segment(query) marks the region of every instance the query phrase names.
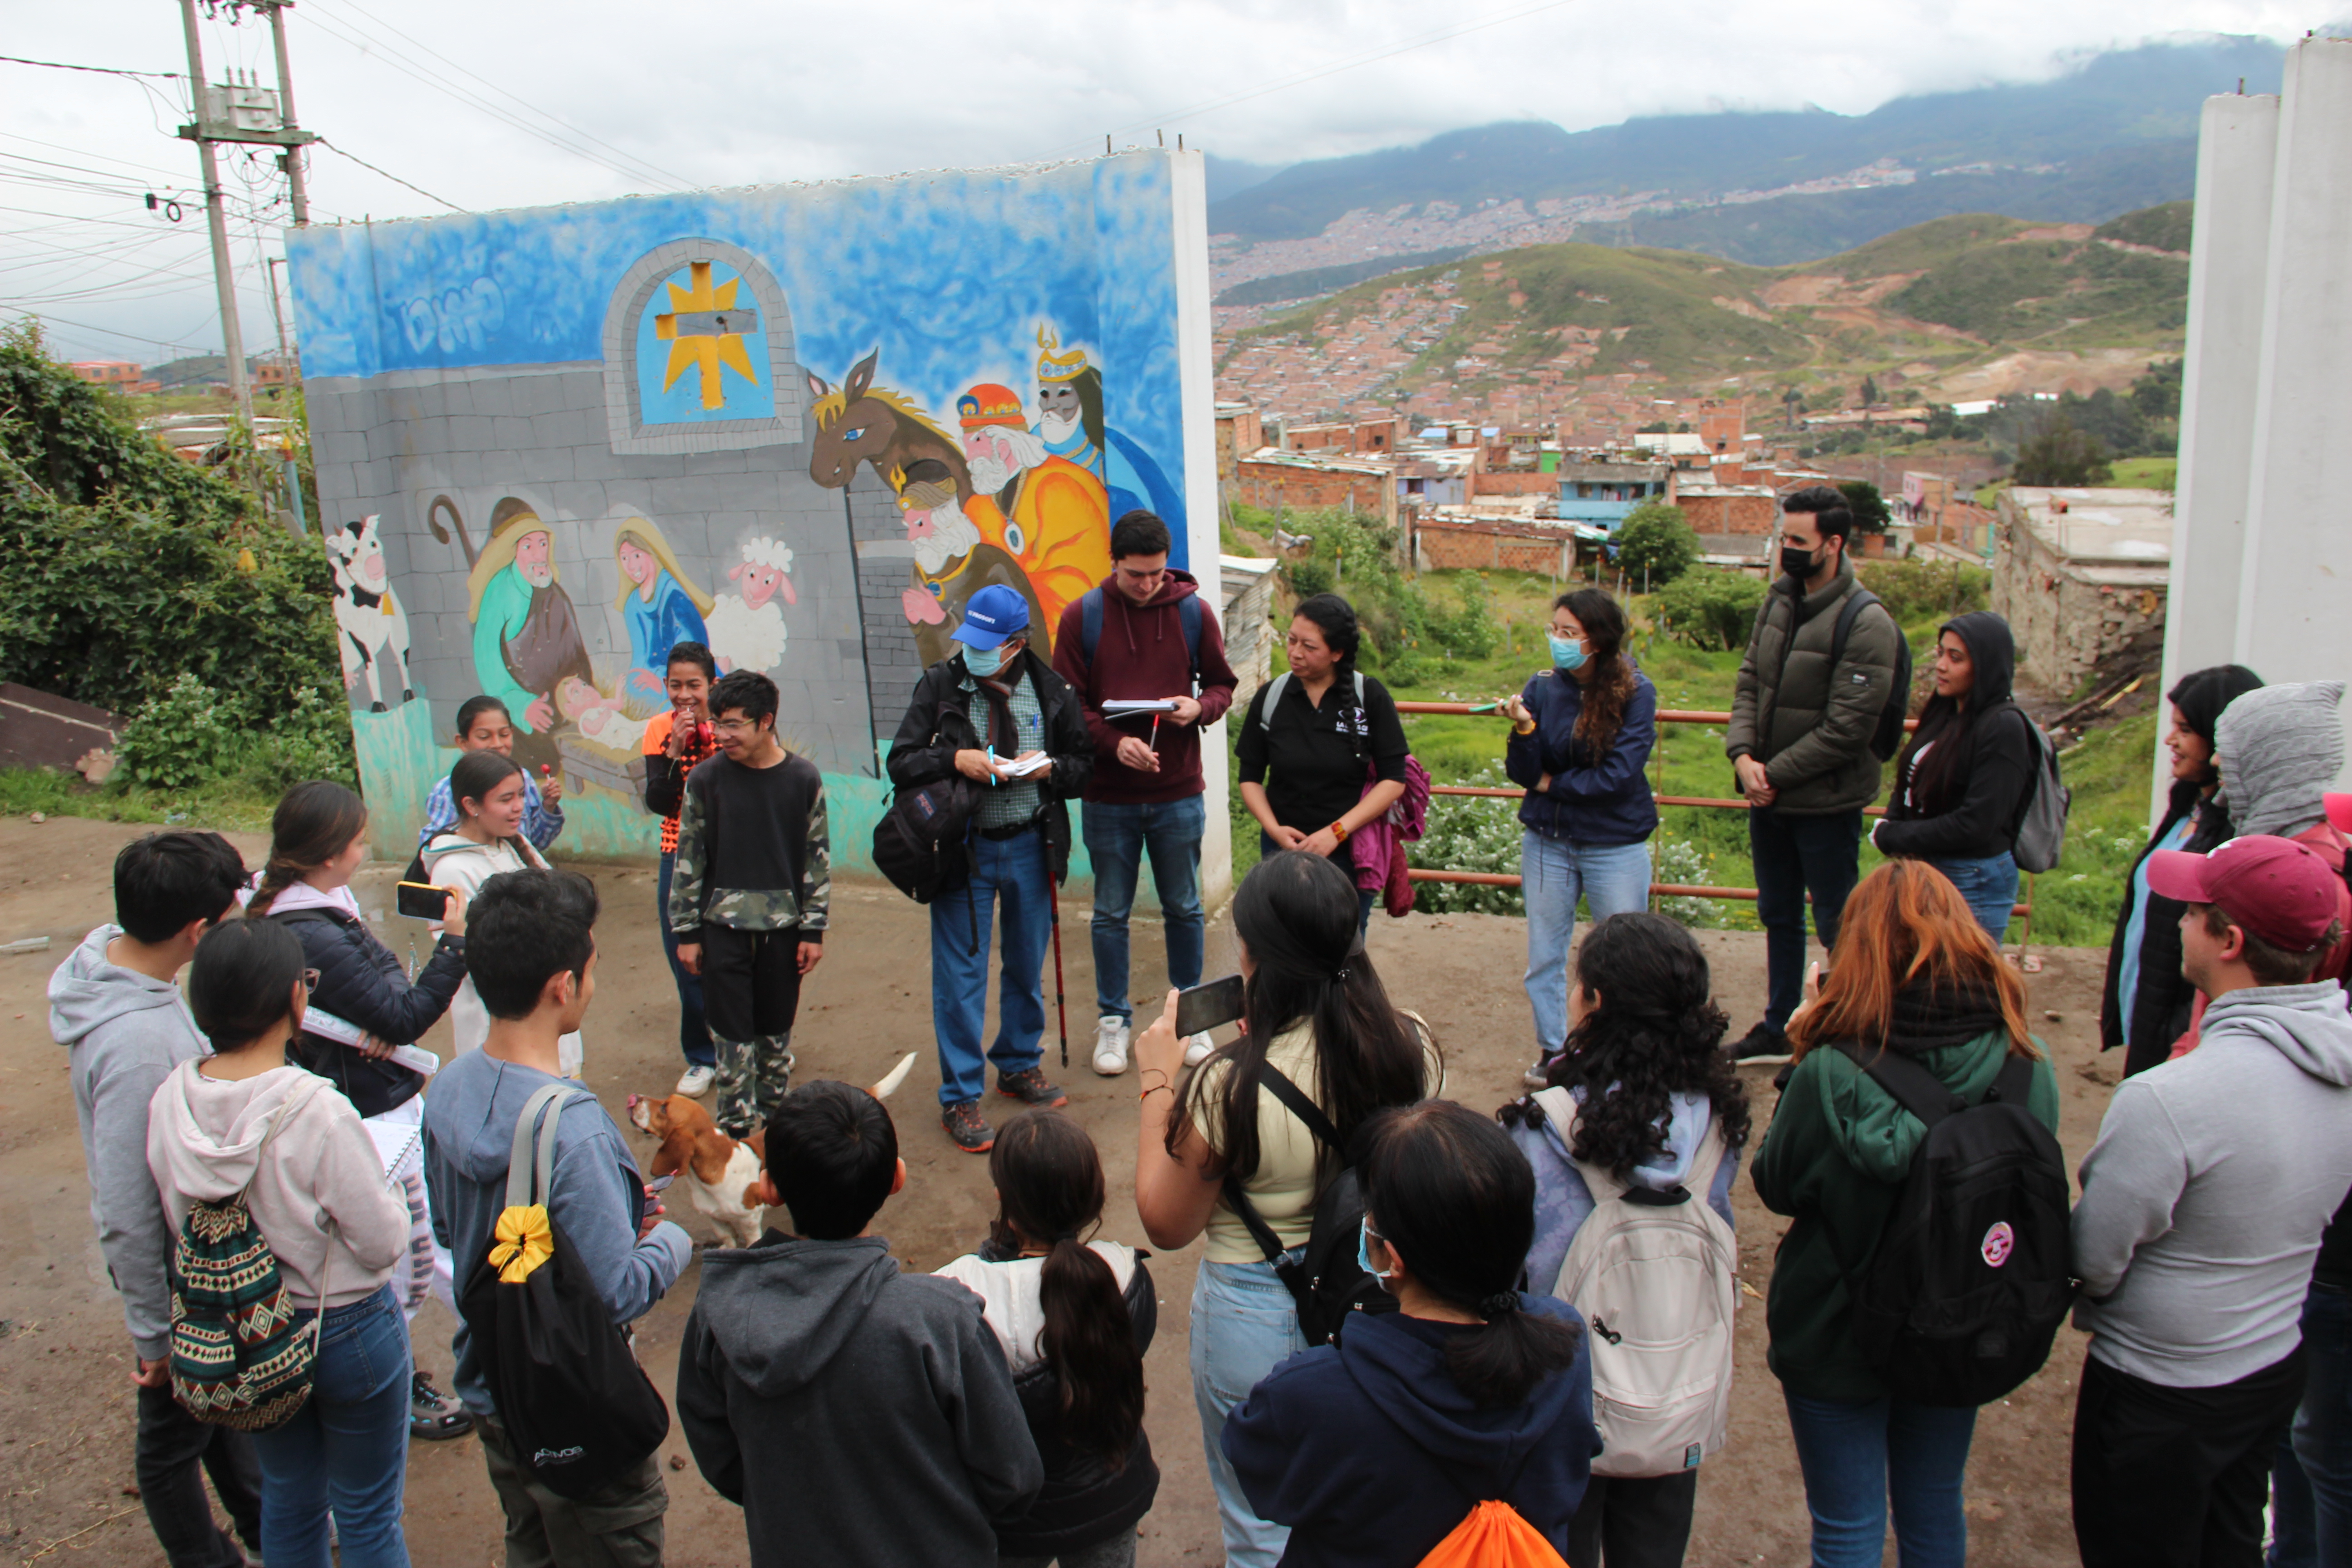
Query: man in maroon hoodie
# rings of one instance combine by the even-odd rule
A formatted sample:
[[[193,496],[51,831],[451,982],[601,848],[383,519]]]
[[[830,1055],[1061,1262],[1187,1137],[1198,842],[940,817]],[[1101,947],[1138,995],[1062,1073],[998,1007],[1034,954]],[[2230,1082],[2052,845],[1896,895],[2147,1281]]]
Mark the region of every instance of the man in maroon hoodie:
[[[1054,667],[1077,694],[1097,752],[1093,780],[1082,801],[1082,831],[1096,877],[1092,939],[1097,986],[1098,1031],[1092,1066],[1103,1076],[1118,1076],[1127,1067],[1130,1025],[1129,922],[1142,855],[1149,850],[1166,935],[1170,984],[1181,989],[1200,983],[1205,934],[1199,871],[1205,821],[1200,727],[1221,720],[1232,703],[1236,684],[1217,620],[1190,574],[1168,569],[1171,534],[1160,518],[1139,509],[1121,516],[1111,531],[1111,577],[1064,608],[1055,639]],[[1106,715],[1104,704],[1120,701],[1171,702],[1170,710]],[[1193,1065],[1212,1047],[1205,1033],[1187,1042],[1186,1062]]]

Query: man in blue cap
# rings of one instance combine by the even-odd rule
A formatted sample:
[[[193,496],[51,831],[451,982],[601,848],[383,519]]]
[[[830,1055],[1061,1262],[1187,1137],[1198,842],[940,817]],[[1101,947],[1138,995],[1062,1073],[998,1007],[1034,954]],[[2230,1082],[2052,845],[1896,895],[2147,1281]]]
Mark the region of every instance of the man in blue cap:
[[[971,595],[950,654],[921,676],[886,761],[894,787],[917,788],[959,772],[985,788],[968,844],[969,874],[963,885],[939,892],[930,904],[934,1025],[939,1050],[942,1124],[956,1147],[976,1154],[992,1149],[995,1133],[978,1107],[985,1078],[982,1047],[991,921],[1001,903],[1003,927],[999,1030],[985,1057],[997,1067],[997,1092],[1029,1106],[1059,1107],[1068,1099],[1041,1068],[1045,1014],[1042,973],[1051,926],[1051,886],[1066,879],[1072,835],[1066,801],[1082,796],[1094,769],[1094,748],[1077,697],[1045,658],[1031,651],[1029,603],[1013,588],[992,584]]]

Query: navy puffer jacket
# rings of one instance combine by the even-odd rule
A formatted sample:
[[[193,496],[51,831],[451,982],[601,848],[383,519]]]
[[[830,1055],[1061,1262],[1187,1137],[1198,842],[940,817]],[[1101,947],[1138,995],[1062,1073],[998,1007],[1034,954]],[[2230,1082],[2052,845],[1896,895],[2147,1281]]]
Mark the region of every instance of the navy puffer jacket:
[[[292,931],[302,944],[308,964],[320,975],[310,1004],[394,1045],[413,1045],[445,1014],[466,975],[463,938],[445,934],[412,984],[398,959],[360,922],[339,911],[313,907],[268,915]],[[370,1060],[354,1047],[303,1030],[288,1044],[288,1061],[332,1080],[363,1118],[377,1115],[409,1100],[424,1088],[425,1077],[389,1060]]]
[[[1506,752],[1506,774],[1528,791],[1517,816],[1523,825],[1545,837],[1599,847],[1645,842],[1659,826],[1657,809],[1644,772],[1656,739],[1657,693],[1648,679],[1633,669],[1633,688],[1616,736],[1601,752],[1574,736],[1584,697],[1583,686],[1571,675],[1549,669],[1531,678],[1522,696],[1538,726],[1531,734],[1510,736]],[[1549,789],[1540,792],[1535,787],[1547,773],[1552,777]]]

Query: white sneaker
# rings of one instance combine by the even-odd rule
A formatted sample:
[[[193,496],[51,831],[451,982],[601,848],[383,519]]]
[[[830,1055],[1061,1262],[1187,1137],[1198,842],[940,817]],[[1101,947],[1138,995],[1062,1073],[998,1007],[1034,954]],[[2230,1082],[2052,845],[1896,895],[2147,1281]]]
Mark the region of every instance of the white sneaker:
[[[1215,1050],[1214,1043],[1209,1032],[1204,1031],[1190,1037],[1186,1041],[1183,1062],[1187,1068],[1196,1067]]]
[[[1093,1069],[1101,1076],[1115,1077],[1123,1074],[1128,1065],[1130,1028],[1129,1021],[1115,1016],[1103,1016],[1098,1018],[1097,1039],[1092,1059]]]
[[[704,1065],[693,1065],[677,1080],[676,1092],[692,1098],[698,1098],[710,1091],[715,1080],[715,1068]]]

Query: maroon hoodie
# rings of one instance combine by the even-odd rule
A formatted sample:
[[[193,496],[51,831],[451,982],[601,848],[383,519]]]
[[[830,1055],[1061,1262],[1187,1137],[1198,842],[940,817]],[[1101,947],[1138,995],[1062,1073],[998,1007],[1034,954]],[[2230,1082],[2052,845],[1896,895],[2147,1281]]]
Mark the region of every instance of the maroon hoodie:
[[[1099,707],[1106,700],[1165,699],[1191,694],[1192,672],[1178,603],[1199,593],[1197,581],[1188,574],[1171,569],[1150,604],[1137,606],[1107,578],[1098,589],[1103,605],[1100,637],[1090,666],[1083,643],[1084,598],[1066,605],[1055,637],[1054,666],[1080,698],[1085,721],[1097,747],[1097,764],[1085,800],[1103,804],[1163,803],[1199,795],[1204,790],[1198,727],[1217,721],[1231,706],[1237,679],[1227,662],[1219,622],[1212,608],[1203,604],[1198,654],[1202,713],[1195,725],[1179,725],[1163,719],[1158,728],[1159,772],[1150,773],[1125,766],[1115,756],[1121,737],[1151,738],[1151,719],[1139,716],[1111,723]]]

